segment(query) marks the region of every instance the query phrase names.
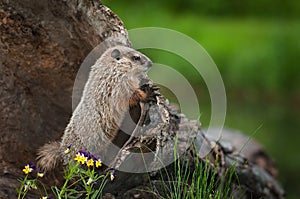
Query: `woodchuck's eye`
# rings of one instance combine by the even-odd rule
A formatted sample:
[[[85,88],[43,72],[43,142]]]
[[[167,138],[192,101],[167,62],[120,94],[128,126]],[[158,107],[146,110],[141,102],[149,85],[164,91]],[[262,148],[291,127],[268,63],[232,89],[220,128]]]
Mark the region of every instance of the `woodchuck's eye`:
[[[135,61],[140,61],[141,57],[137,55],[133,55],[135,56],[132,56],[132,60]]]

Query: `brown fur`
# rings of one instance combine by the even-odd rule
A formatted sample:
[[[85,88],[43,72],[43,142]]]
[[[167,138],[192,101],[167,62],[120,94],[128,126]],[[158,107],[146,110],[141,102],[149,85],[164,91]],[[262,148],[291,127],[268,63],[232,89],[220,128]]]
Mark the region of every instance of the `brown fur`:
[[[134,122],[139,119],[140,110],[139,103],[146,101],[147,95],[144,91],[140,89],[142,82],[150,81],[146,75],[147,69],[153,64],[148,57],[133,49],[122,46],[118,46],[109,49],[100,57],[92,68],[87,82],[85,86],[81,100],[77,107],[74,111],[69,123],[65,130],[61,143],[56,142],[47,144],[40,149],[38,153],[38,163],[44,170],[49,170],[54,168],[59,159],[63,160],[64,164],[80,150],[86,150],[97,156],[105,156],[105,152],[110,144],[119,134],[121,125],[128,126],[132,124],[126,125],[125,116],[134,115]],[[70,145],[73,149],[71,153],[66,155],[63,151]],[[118,140],[117,143],[121,144],[129,137],[122,135],[123,138]],[[131,126],[129,131],[133,130]]]
[[[143,91],[141,89],[137,89],[133,94],[130,99],[129,102],[129,106],[132,107],[137,105],[141,102],[144,102],[146,99],[147,98],[147,94]]]
[[[53,169],[59,164],[59,158],[56,157],[59,157],[61,152],[60,149],[60,143],[58,142],[50,142],[39,148],[38,153],[37,160],[38,158],[38,168],[45,172]]]

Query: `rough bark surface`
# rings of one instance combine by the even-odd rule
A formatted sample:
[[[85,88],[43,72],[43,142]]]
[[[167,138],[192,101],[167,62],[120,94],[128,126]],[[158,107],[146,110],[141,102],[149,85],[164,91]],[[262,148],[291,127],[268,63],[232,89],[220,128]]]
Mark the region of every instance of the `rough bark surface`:
[[[52,140],[57,140],[61,137],[72,111],[72,101],[71,97],[75,77],[79,67],[86,55],[97,45],[110,38],[105,44],[109,47],[117,44],[130,45],[127,37],[127,33],[118,17],[98,1],[81,0],[77,1],[49,0],[14,0],[10,1],[0,0],[0,130],[0,176],[0,198],[13,198],[17,179],[24,164],[35,159],[37,149],[45,143]]]
[[[96,46],[101,43],[106,47],[117,45],[123,45],[130,46],[130,42],[122,21],[99,1],[87,0],[72,0],[68,1],[60,0],[0,0],[0,137],[0,198],[16,198],[15,186],[18,186],[17,178],[22,176],[21,170],[25,164],[35,159],[37,148],[50,141],[59,140],[67,124],[72,111],[72,91],[75,78],[80,65],[88,53]],[[213,167],[217,167],[220,177],[228,167],[237,162],[237,174],[239,182],[249,194],[244,197],[253,196],[268,198],[282,198],[283,190],[272,177],[276,172],[271,160],[264,154],[262,148],[257,145],[245,151],[243,157],[237,152],[240,148],[239,144],[246,139],[242,136],[240,141],[236,139],[236,134],[225,133],[224,139],[220,140],[207,136],[200,131],[200,125],[195,121],[191,121],[170,109],[158,91],[157,95],[155,99],[145,107],[147,125],[139,130],[141,137],[134,139],[126,146],[120,156],[116,158],[116,166],[122,167],[122,163],[128,156],[128,152],[145,145],[155,149],[156,155],[163,159],[173,157],[174,142],[176,135],[182,144],[178,146],[178,150],[188,154],[197,154],[195,147],[185,147],[196,145],[206,145],[215,149],[209,156]],[[133,175],[126,173],[120,173],[118,177],[122,183],[115,183],[108,185],[106,198],[137,198],[154,197],[133,189],[141,187],[147,189],[144,175]],[[96,51],[89,63],[91,66],[105,48]],[[160,180],[154,171],[151,175],[154,183]],[[162,163],[154,159],[150,166],[157,167]],[[184,161],[193,162],[193,157],[185,156]],[[218,157],[218,164],[214,165],[216,157]],[[121,181],[122,176],[128,183]],[[238,186],[234,182],[231,187]],[[163,147],[165,152],[160,152]]]

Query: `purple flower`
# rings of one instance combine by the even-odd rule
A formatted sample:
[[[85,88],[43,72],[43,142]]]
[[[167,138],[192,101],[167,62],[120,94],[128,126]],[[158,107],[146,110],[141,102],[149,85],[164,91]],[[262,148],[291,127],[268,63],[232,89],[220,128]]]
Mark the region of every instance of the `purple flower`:
[[[31,162],[27,164],[29,167],[33,169],[34,172],[36,169],[36,167],[34,163],[32,162]]]
[[[94,155],[89,152],[84,150],[80,150],[79,153],[82,154],[89,159],[93,159],[95,161],[99,160],[94,156]]]
[[[88,158],[90,153],[84,150],[81,150],[78,152]]]
[[[36,169],[36,165],[35,167],[34,163],[30,162],[31,163],[26,164],[24,169],[23,170],[24,173],[27,174],[28,174],[35,171]]]

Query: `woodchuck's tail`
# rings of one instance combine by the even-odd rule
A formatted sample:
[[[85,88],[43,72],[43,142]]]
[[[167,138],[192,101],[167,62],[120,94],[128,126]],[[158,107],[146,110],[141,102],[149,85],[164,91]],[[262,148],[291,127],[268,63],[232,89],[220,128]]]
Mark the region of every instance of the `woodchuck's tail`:
[[[38,168],[44,172],[50,171],[54,169],[58,164],[61,160],[60,142],[52,142],[45,144],[45,145],[38,149],[37,158],[37,164]]]

